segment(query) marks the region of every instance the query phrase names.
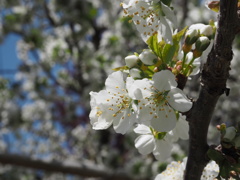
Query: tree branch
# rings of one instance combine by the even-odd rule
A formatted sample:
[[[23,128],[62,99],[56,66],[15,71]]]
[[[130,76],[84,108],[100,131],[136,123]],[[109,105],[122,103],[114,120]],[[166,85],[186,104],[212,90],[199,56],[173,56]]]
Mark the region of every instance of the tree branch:
[[[190,128],[189,132],[190,140],[189,153],[188,160],[185,173],[185,180],[200,180],[201,175],[204,168],[209,160],[206,154],[209,147],[207,143],[207,137],[208,129],[214,109],[219,98],[227,90],[226,86],[226,82],[229,76],[230,64],[233,55],[232,50],[232,43],[236,33],[238,25],[237,6],[237,0],[220,0],[220,13],[218,23],[218,28],[216,37],[214,45],[208,57],[207,61],[204,65],[201,78],[201,85],[202,87],[200,92],[199,97],[194,103],[193,107],[187,117],[189,124]]]
[[[83,177],[96,177],[101,178],[105,180],[134,180],[134,178],[127,174],[122,172],[109,170],[100,168],[98,167],[91,167],[84,165],[79,166],[73,165],[67,165],[63,163],[55,162],[46,162],[39,160],[35,160],[27,157],[23,157],[19,155],[7,154],[0,154],[0,163],[3,164],[7,164],[25,167],[28,168],[36,169],[41,170],[52,172],[56,172],[68,174],[77,175]]]

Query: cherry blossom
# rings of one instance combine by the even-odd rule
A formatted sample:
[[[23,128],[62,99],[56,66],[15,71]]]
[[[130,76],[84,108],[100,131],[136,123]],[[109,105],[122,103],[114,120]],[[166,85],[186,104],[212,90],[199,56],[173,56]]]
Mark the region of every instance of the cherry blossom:
[[[183,180],[184,172],[186,166],[187,158],[185,158],[184,157],[183,162],[175,162],[177,161],[170,162],[172,163],[168,165],[166,170],[156,176],[155,180],[173,180],[171,179],[178,180]],[[201,177],[201,180],[211,180],[218,176],[219,170],[219,166],[214,162],[216,161],[210,161],[212,162],[208,163],[206,167],[204,168],[203,173]]]
[[[103,90],[97,93],[95,92],[90,92],[91,100],[90,104],[92,109],[90,113],[90,118],[93,129],[99,130],[102,129],[106,129],[112,125],[117,133],[125,134],[130,127],[132,126],[136,119],[135,114],[133,110],[134,104],[132,104],[132,99],[128,95],[128,91],[133,81],[132,77],[127,78],[125,83],[123,76],[124,76],[122,72],[118,71],[109,75],[105,83],[106,87],[106,90]]]
[[[173,129],[176,125],[177,120],[175,111],[185,112],[191,109],[193,103],[184,95],[183,91],[177,88],[177,83],[175,80],[175,76],[168,70],[163,70],[158,72],[153,75],[152,80],[146,78],[141,80],[137,80],[133,83],[129,94],[133,99],[138,100],[138,105],[137,114],[140,122],[146,125],[150,125],[158,131],[163,132],[167,132]]]
[[[158,41],[162,41],[163,38],[167,43],[172,43],[172,39],[173,27],[177,25],[176,17],[172,9],[160,1],[156,0],[146,1],[148,0],[130,0],[128,4],[122,3],[125,15],[131,18],[141,35],[143,40],[146,42],[150,36],[155,35],[153,34],[158,34]]]

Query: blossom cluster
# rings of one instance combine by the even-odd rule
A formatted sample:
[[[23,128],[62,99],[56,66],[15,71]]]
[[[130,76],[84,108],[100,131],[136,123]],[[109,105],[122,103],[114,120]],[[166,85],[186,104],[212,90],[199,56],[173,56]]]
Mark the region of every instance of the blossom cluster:
[[[115,68],[116,72],[110,74],[105,83],[105,89],[98,92],[90,92],[91,100],[90,104],[92,109],[90,113],[90,119],[93,129],[99,130],[109,128],[112,124],[114,129],[117,133],[124,134],[132,130],[139,135],[135,141],[135,146],[141,154],[145,155],[151,153],[160,161],[166,160],[171,154],[172,144],[179,139],[188,139],[188,124],[183,113],[188,112],[192,107],[193,103],[185,94],[183,90],[184,84],[179,85],[179,77],[187,80],[188,76],[198,74],[200,65],[200,57],[205,50],[209,47],[210,42],[214,35],[214,26],[199,24],[184,29],[178,32],[174,29],[177,25],[176,18],[170,5],[158,0],[131,0],[127,3],[122,3],[124,14],[134,22],[143,39],[148,44],[148,49],[144,49],[140,54],[135,53],[126,57],[125,60],[126,66]],[[181,38],[184,38],[184,43],[181,44]]]
[[[174,161],[169,164],[166,169],[166,170],[156,176],[155,180],[168,180],[172,179],[177,180],[183,180],[184,174],[184,172],[186,165],[187,158],[184,158],[183,162],[178,162]],[[219,166],[214,162],[216,161],[211,161],[211,162],[207,164],[207,165],[204,169],[201,178],[201,180],[211,180],[215,178],[218,175],[219,171]]]

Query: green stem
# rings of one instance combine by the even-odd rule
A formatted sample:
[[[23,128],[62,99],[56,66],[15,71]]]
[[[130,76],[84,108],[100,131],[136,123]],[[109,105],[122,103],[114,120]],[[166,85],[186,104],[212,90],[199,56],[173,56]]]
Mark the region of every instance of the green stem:
[[[185,76],[186,76],[188,72],[190,67],[193,63],[195,59],[194,56],[188,64],[186,68],[183,73]]]
[[[182,68],[183,70],[185,65],[186,59],[186,55],[187,55],[184,51],[184,54],[182,64]]]

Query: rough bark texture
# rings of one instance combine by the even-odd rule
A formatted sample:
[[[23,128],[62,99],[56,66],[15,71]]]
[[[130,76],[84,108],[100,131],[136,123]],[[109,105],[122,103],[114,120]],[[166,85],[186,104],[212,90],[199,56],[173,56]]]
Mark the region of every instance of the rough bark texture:
[[[239,27],[237,11],[237,0],[220,0],[220,10],[218,22],[218,26],[216,38],[212,49],[208,57],[207,61],[204,65],[201,78],[201,89],[198,100],[197,99],[187,117],[190,127],[189,136],[190,134],[190,139],[189,152],[187,164],[185,172],[185,180],[200,180],[201,175],[204,168],[209,160],[206,154],[209,147],[207,143],[207,137],[208,129],[214,109],[219,98],[223,93],[228,93],[228,89],[226,87],[226,82],[229,76],[230,64],[233,55],[232,50],[232,43],[236,33],[237,33]]]

